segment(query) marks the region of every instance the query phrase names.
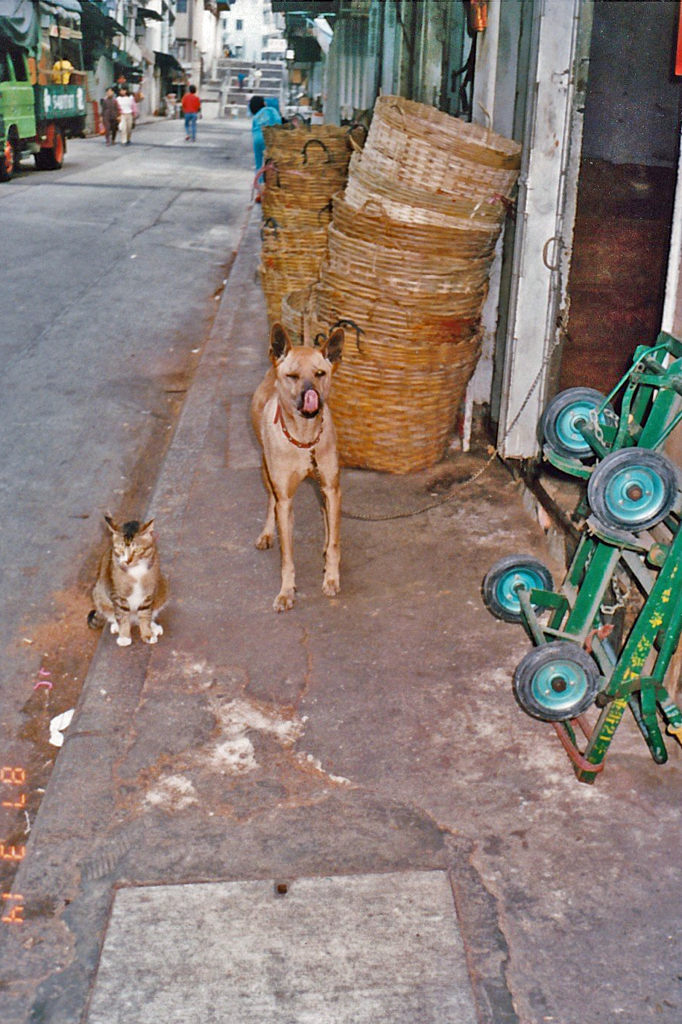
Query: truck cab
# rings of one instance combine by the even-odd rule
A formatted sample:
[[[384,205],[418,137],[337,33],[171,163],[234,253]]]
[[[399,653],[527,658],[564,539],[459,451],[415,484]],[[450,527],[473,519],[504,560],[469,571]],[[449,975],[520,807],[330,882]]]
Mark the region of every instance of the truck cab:
[[[0,138],[3,144],[2,159],[0,163],[0,178],[10,178],[16,169],[22,151],[22,140],[36,136],[35,98],[34,89],[31,83],[27,56],[22,50],[0,36]]]

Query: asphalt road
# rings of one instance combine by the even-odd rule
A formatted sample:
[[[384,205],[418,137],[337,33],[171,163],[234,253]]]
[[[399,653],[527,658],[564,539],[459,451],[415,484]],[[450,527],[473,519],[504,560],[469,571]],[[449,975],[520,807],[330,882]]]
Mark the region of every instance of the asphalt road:
[[[243,123],[200,121],[197,144],[186,144],[181,121],[161,122],[136,127],[131,146],[107,148],[100,138],[71,141],[62,171],[37,172],[28,160],[13,181],[0,187],[3,263],[0,284],[0,636],[0,764],[26,774],[27,805],[17,808],[0,807],[0,844],[19,844],[29,829],[58,748],[47,745],[50,718],[74,705],[98,636],[84,626],[97,559],[103,546],[102,513],[107,509],[124,519],[141,518],[208,331],[247,215],[253,171],[250,133]],[[11,857],[0,861],[0,883],[13,868]]]

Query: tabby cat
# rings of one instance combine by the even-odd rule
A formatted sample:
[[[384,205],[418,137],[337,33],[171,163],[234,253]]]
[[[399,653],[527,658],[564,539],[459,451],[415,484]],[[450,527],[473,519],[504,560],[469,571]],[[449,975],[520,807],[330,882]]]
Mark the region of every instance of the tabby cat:
[[[117,634],[117,644],[124,647],[131,644],[131,621],[137,618],[142,641],[153,645],[163,632],[163,627],[154,620],[167,599],[167,582],[160,569],[160,562],[153,531],[153,519],[141,525],[138,521],[129,521],[118,527],[107,512],[104,518],[111,535],[112,545],[102,558],[93,595],[95,607],[88,616],[88,626],[99,628],[109,621],[111,633]]]

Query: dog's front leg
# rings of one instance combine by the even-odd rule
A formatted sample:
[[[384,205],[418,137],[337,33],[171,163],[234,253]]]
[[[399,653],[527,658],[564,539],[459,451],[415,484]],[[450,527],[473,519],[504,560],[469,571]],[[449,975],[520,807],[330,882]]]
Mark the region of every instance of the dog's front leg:
[[[279,536],[281,556],[281,589],[273,605],[274,609],[278,612],[291,609],[294,605],[295,585],[295,572],[293,558],[293,514],[292,499],[277,497],[275,509]]]
[[[325,504],[325,531],[326,535],[325,556],[325,568],[323,582],[323,593],[327,596],[332,597],[339,593],[340,587],[340,528],[341,506],[341,492],[337,481],[336,485],[323,486],[323,493]]]
[[[263,457],[261,468],[262,477],[268,497],[268,505],[265,525],[256,542],[256,547],[261,550],[272,548],[275,525],[275,508],[276,504],[275,495],[270,479],[265,458]]]

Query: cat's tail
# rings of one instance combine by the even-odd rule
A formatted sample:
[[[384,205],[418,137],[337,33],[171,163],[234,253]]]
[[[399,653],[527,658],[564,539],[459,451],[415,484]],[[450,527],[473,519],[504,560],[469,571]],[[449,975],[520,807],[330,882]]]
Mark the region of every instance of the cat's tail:
[[[106,621],[105,617],[95,609],[92,609],[87,617],[87,623],[90,628],[95,629],[101,629],[104,625]]]

